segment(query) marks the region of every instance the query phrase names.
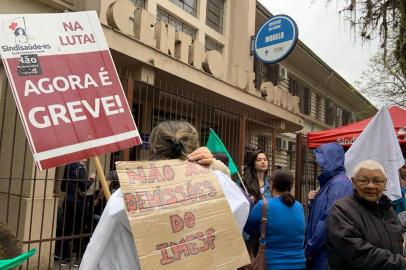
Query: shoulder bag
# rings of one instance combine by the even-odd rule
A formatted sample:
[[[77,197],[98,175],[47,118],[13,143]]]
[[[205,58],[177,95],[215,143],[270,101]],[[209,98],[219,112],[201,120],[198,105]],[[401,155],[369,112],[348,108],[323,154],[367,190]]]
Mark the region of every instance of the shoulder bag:
[[[262,208],[261,231],[259,241],[259,249],[257,255],[252,259],[251,264],[244,267],[243,269],[246,270],[266,270],[267,266],[265,254],[266,246],[266,237],[267,215],[267,210],[268,202],[264,197],[263,201],[264,203],[262,207]]]

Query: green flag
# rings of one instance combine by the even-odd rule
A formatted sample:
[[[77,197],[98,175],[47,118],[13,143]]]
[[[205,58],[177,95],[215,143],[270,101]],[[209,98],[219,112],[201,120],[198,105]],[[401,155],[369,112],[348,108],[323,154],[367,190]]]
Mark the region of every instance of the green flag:
[[[26,260],[30,257],[34,255],[36,252],[36,248],[32,249],[27,252],[23,253],[20,255],[12,259],[0,260],[0,269],[2,270],[11,269],[16,267],[20,265]]]
[[[212,152],[219,152],[223,153],[227,156],[229,160],[229,164],[228,168],[230,169],[230,174],[233,175],[237,173],[238,173],[238,171],[237,167],[233,161],[232,157],[231,156],[224,145],[221,140],[214,131],[213,129],[210,129],[210,132],[206,146]]]

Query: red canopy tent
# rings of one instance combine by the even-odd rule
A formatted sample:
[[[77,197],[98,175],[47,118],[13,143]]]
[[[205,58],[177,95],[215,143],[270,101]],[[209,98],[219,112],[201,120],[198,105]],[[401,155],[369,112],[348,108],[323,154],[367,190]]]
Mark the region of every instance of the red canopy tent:
[[[367,125],[372,118],[371,117],[361,121],[344,126],[328,130],[317,132],[312,132],[307,134],[307,144],[308,148],[315,148],[325,143],[334,142],[338,142],[346,148],[350,147],[352,143],[356,140],[359,135]],[[389,110],[399,141],[403,151],[405,152],[406,148],[406,110],[399,108],[401,107],[393,106],[389,108]]]

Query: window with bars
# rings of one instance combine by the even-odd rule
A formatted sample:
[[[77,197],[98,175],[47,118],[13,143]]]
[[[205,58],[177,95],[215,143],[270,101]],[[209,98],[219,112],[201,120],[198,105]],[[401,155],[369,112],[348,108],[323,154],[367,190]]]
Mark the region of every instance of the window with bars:
[[[322,119],[321,118],[321,99],[320,95],[316,94],[314,95],[316,96],[315,103],[315,118],[318,120]]]
[[[346,125],[351,123],[352,117],[352,113],[348,111],[344,110],[343,109],[342,116],[342,125]]]
[[[224,0],[207,0],[206,21],[207,25],[215,30],[220,33],[223,33],[223,22],[224,4]]]
[[[332,101],[328,100],[326,100],[325,105],[325,123],[330,126],[334,126],[335,125],[336,115],[336,107]]]
[[[267,81],[268,81],[267,76],[267,67],[263,62],[259,60],[255,57],[254,60],[254,65],[255,83],[255,87],[258,89],[260,89],[262,82]]]
[[[196,39],[196,30],[188,25],[177,19],[165,11],[159,8],[157,10],[157,17],[156,17],[158,21],[162,21],[175,27],[176,30],[183,32],[188,35],[192,37],[192,39]]]
[[[197,13],[197,0],[169,0],[176,5],[181,8],[188,13],[196,17]]]
[[[310,102],[311,100],[310,95],[311,95],[310,88],[306,86],[303,86],[303,100],[302,104],[303,108],[303,113],[307,114],[305,115],[309,115],[311,114],[310,109]]]
[[[310,106],[311,99],[310,96],[311,95],[310,88],[297,80],[293,79],[294,78],[289,78],[289,91],[292,95],[300,97],[299,98],[299,105],[301,113],[308,115],[311,113]]]
[[[211,39],[207,37],[205,39],[205,47],[206,51],[208,51],[217,50],[218,52],[222,53],[223,47],[224,46]]]
[[[255,150],[259,149],[259,141],[258,136],[255,136],[253,135],[248,138],[249,142],[248,143],[248,147],[253,150]]]
[[[279,71],[280,65],[278,64],[266,64],[259,60],[255,57],[254,60],[255,85],[255,86],[258,90],[263,82],[270,81],[275,86],[279,84]]]
[[[289,170],[293,170],[295,169],[295,165],[296,147],[296,143],[292,142],[288,142],[287,160],[287,169]]]
[[[246,138],[246,142],[244,160],[244,164],[246,165],[256,151],[261,150],[267,153],[268,157],[271,159],[272,142],[270,139],[265,136],[257,135],[252,135],[247,137]],[[271,160],[268,161],[271,163]]]
[[[337,106],[336,110],[336,114],[335,127],[342,126],[342,114],[343,112],[342,108],[341,108]]]
[[[130,0],[136,7],[145,8],[145,0]]]

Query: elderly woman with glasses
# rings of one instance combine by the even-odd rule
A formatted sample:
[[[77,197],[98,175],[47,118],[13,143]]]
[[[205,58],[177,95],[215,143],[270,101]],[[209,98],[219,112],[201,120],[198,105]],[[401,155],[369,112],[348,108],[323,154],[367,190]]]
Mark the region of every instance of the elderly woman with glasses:
[[[403,248],[402,227],[393,208],[391,200],[383,194],[386,185],[387,179],[384,169],[377,161],[367,160],[358,164],[354,170],[352,181],[354,189],[354,194],[337,201],[333,207],[330,215],[328,219],[328,237],[327,241],[329,269],[406,269],[406,261],[403,255]]]

